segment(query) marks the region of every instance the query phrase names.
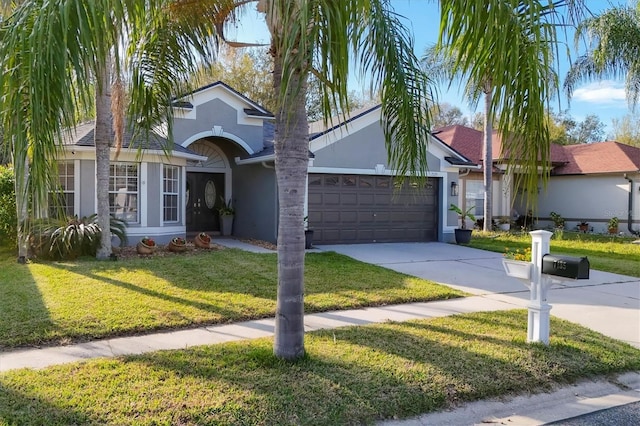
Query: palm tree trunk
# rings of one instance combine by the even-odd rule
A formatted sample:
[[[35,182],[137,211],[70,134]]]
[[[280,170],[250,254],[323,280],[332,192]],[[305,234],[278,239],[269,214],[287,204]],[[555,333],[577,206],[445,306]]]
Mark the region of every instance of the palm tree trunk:
[[[299,72],[295,72],[288,84],[289,89],[278,106],[275,123],[275,165],[278,188],[279,214],[278,239],[278,282],[274,353],[277,357],[290,360],[304,356],[304,265],[305,247],[303,219],[305,188],[308,164],[308,124],[305,107],[306,89],[306,79]],[[282,59],[276,54],[274,60],[274,85],[275,93],[280,93],[281,83]]]
[[[493,213],[492,196],[493,192],[492,177],[493,158],[492,151],[492,135],[493,129],[491,112],[492,94],[492,87],[490,82],[485,82],[484,93],[485,97],[483,146],[484,186],[484,218],[483,231],[492,231],[492,221]]]
[[[28,196],[27,192],[29,175],[29,158],[26,152],[24,154],[24,161],[18,157],[14,157],[15,188],[16,206],[17,221],[18,263],[25,264],[28,254],[28,245],[26,228],[27,224],[28,210]],[[16,159],[22,164],[22,169],[18,168]],[[21,171],[20,175],[17,174]]]
[[[109,258],[112,251],[111,242],[109,196],[108,192],[110,161],[110,143],[112,132],[111,101],[109,92],[110,84],[110,64],[108,60],[106,65],[103,69],[101,74],[99,75],[100,83],[96,85],[96,116],[94,132],[94,138],[96,158],[96,185],[97,207],[97,221],[100,228],[102,230],[100,244],[96,253],[96,259],[103,260]]]

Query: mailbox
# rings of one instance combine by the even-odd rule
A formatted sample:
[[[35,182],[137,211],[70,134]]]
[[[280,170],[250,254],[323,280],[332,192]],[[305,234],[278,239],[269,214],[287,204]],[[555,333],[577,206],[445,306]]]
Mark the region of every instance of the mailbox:
[[[575,257],[555,255],[548,254],[543,256],[542,263],[542,273],[545,274],[572,279],[589,279],[589,271],[590,265],[587,257]]]

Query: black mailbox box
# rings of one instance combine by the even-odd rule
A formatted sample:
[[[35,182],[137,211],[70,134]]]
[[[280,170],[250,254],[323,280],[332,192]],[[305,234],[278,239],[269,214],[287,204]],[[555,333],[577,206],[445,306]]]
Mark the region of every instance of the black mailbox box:
[[[575,257],[555,255],[548,254],[543,256],[542,263],[542,273],[557,276],[573,279],[589,279],[589,273],[590,265],[587,257]]]

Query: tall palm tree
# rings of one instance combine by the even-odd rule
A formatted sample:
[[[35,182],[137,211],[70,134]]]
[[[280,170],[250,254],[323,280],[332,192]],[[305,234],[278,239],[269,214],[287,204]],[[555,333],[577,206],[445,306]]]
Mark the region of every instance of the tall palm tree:
[[[47,202],[48,189],[57,185],[57,165],[49,159],[58,157],[64,130],[76,126],[77,110],[90,110],[95,99],[96,192],[98,203],[98,222],[102,229],[109,229],[108,175],[112,141],[112,109],[114,113],[116,146],[123,132],[123,104],[118,102],[122,90],[121,75],[129,77],[130,104],[127,113],[130,122],[136,122],[141,137],[148,136],[152,128],[163,119],[170,125],[172,112],[170,105],[172,95],[181,91],[180,82],[196,69],[196,54],[212,57],[211,37],[216,33],[209,23],[194,24],[187,11],[173,12],[174,2],[167,0],[142,0],[138,1],[98,0],[86,2],[71,0],[26,0],[3,22],[1,36],[3,41],[0,56],[4,69],[0,84],[5,94],[2,104],[2,119],[6,135],[14,141],[12,149],[20,155],[30,154],[29,180],[35,212]],[[111,240],[108,232],[103,232],[97,258],[107,258],[111,253]],[[22,176],[25,162],[15,164],[17,176]],[[230,0],[218,2],[229,4]]]
[[[448,76],[462,76],[466,80],[464,92],[476,101],[485,94],[484,150],[485,188],[485,229],[490,229],[492,212],[491,179],[492,151],[491,136],[493,120],[501,134],[503,143],[503,152],[511,158],[510,168],[514,170],[517,162],[518,171],[515,184],[528,189],[530,204],[535,201],[539,164],[548,165],[550,148],[548,127],[545,118],[545,111],[558,90],[557,63],[558,31],[565,27],[565,19],[579,19],[582,13],[582,2],[578,0],[555,1],[533,0],[472,0],[464,2],[453,0],[441,0],[441,32],[437,48],[447,61]],[[549,167],[545,167],[542,176],[544,182],[548,180]]]
[[[635,6],[615,7],[605,11],[600,15],[586,19],[578,27],[576,33],[576,45],[583,37],[587,39],[588,51],[577,59],[572,65],[565,80],[564,88],[570,97],[577,84],[586,81],[604,78],[616,78],[624,76],[628,102],[632,106],[636,106],[640,93],[640,2],[635,0]]]
[[[435,78],[446,81],[451,85],[454,80],[460,80],[464,82],[464,94],[472,104],[478,104],[480,95],[484,97],[483,122],[483,143],[482,147],[484,202],[483,206],[484,210],[483,231],[492,231],[493,201],[493,150],[492,146],[493,118],[491,106],[494,88],[492,82],[491,73],[493,69],[493,64],[486,64],[485,73],[479,81],[473,80],[461,72],[456,65],[453,51],[456,47],[436,45],[427,49],[422,59],[425,67],[425,72]]]

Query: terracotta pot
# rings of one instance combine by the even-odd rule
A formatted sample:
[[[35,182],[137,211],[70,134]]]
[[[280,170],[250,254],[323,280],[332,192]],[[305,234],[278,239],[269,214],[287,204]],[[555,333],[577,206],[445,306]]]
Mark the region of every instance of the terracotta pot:
[[[138,242],[136,246],[136,249],[138,254],[147,255],[153,254],[155,250],[155,246],[149,246],[145,244],[142,242]]]
[[[209,238],[202,238],[199,233],[195,238],[194,240],[194,244],[196,247],[205,248],[210,248],[210,244],[211,240],[210,237],[206,236]]]
[[[167,249],[172,252],[181,252],[185,251],[187,247],[186,244],[177,244],[172,241],[167,245]]]

